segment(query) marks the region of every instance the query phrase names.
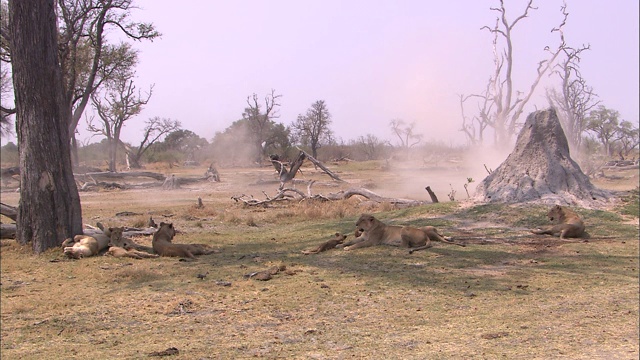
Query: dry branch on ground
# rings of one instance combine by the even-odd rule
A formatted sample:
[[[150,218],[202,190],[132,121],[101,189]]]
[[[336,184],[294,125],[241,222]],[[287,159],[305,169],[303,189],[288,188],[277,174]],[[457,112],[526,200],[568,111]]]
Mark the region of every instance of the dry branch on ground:
[[[364,188],[356,188],[340,191],[335,193],[321,194],[311,194],[311,186],[313,182],[308,185],[308,195],[297,189],[289,188],[279,189],[276,195],[271,197],[264,193],[266,198],[262,200],[257,199],[252,196],[248,196],[244,194],[232,196],[232,199],[237,202],[242,202],[247,205],[252,206],[265,206],[276,202],[297,200],[295,201],[309,200],[332,201],[345,200],[355,196],[360,196],[372,201],[379,203],[390,203],[399,206],[416,206],[429,203],[425,201],[397,198],[384,197],[369,190]]]

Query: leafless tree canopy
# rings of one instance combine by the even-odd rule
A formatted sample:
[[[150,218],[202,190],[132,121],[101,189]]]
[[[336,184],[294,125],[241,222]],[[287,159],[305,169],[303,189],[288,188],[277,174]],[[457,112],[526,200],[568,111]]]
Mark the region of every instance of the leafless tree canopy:
[[[524,11],[513,20],[508,19],[504,0],[500,0],[500,7],[493,7],[489,9],[498,13],[494,27],[485,26],[481,28],[489,31],[493,36],[494,72],[489,78],[487,86],[482,93],[467,95],[460,95],[460,100],[463,121],[461,130],[472,143],[481,143],[484,139],[484,133],[487,128],[491,128],[494,133],[494,144],[503,146],[508,145],[521,124],[519,120],[525,107],[532,96],[543,75],[551,69],[556,59],[564,49],[565,45],[562,29],[566,22],[568,15],[564,6],[562,10],[564,17],[560,25],[552,29],[552,32],[557,32],[560,37],[559,45],[554,50],[549,47],[544,48],[549,54],[548,58],[539,62],[536,71],[536,76],[528,90],[523,92],[516,89],[514,84],[512,75],[515,62],[513,36],[513,31],[518,23],[529,16],[530,11],[537,9],[533,5],[533,0],[529,1]],[[465,113],[465,105],[472,99],[477,100],[476,104],[478,113],[470,117]]]
[[[243,113],[243,119],[247,120],[254,141],[254,145],[256,149],[256,162],[261,162],[262,158],[265,156],[263,143],[264,143],[268,136],[267,131],[272,120],[273,119],[278,117],[278,109],[280,105],[280,100],[282,95],[276,93],[274,89],[272,89],[270,94],[266,95],[264,99],[264,110],[255,92],[252,96],[248,96],[246,101],[248,106]]]
[[[109,146],[109,171],[116,171],[116,158],[122,128],[125,122],[141,112],[143,106],[147,104],[152,94],[153,85],[151,86],[148,93],[143,95],[141,91],[137,90],[133,80],[135,73],[132,72],[123,74],[109,81],[103,96],[101,92],[97,92],[91,95],[92,102],[102,122],[101,126],[94,125],[92,120],[88,122],[88,130],[103,135],[107,138]]]
[[[74,160],[77,164],[77,145],[75,137],[76,128],[90,100],[90,95],[122,69],[130,68],[135,59],[135,52],[128,43],[110,44],[106,35],[115,30],[128,39],[139,40],[152,40],[160,36],[151,23],[136,22],[130,19],[131,11],[136,8],[132,0],[61,0],[55,2],[57,21],[57,54],[62,71],[65,103],[69,109],[69,118],[63,120],[70,133]],[[13,60],[12,52],[9,46],[10,36],[7,27],[9,16],[4,16],[7,12],[3,5],[0,30],[0,60],[7,63]]]
[[[586,81],[582,76],[580,69],[580,63],[583,52],[590,50],[590,46],[586,45],[576,48],[571,47],[567,45],[562,49],[563,57],[554,67],[554,73],[561,79],[561,88],[559,92],[553,89],[547,91],[547,96],[551,105],[555,107],[568,139],[571,149],[580,150],[584,133],[587,129],[587,118],[590,111],[598,105],[601,101],[596,100],[597,96],[591,87],[587,85]],[[567,10],[563,6],[563,11]]]
[[[163,137],[181,128],[181,122],[167,118],[161,118],[156,116],[147,120],[142,139],[139,145],[134,149],[126,143],[121,143],[125,149],[129,158],[131,168],[140,168],[141,166],[140,161],[143,155],[149,148]]]

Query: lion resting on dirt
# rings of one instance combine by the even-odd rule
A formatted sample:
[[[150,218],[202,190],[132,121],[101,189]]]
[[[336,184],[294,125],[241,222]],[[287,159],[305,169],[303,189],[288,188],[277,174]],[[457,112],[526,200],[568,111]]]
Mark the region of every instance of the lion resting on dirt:
[[[154,252],[153,248],[147,246],[139,245],[134,241],[125,237],[124,234],[124,227],[111,227],[107,229],[110,236],[110,241],[109,245],[113,247],[117,247],[122,248],[129,251],[134,250],[150,253]]]
[[[559,235],[561,240],[571,237],[575,238],[584,236],[585,226],[583,220],[573,211],[560,205],[556,205],[549,210],[547,215],[550,221],[559,223],[556,225],[547,229],[541,229],[531,230],[532,233],[537,234],[546,234],[555,236]]]
[[[175,244],[171,242],[176,233],[172,223],[167,223],[161,222],[159,228],[154,234],[152,244],[153,249],[158,255],[166,257],[172,257],[195,258],[195,255],[208,255],[217,251],[204,244]]]
[[[124,248],[116,246],[111,246],[108,250],[103,256],[112,256],[118,258],[126,257],[131,258],[137,259],[150,258],[155,258],[159,257],[159,255],[137,250],[132,248]]]
[[[315,254],[329,250],[334,248],[338,245],[343,243],[347,236],[342,234],[338,232],[336,232],[333,238],[327,241],[316,248],[312,250],[305,250],[301,252],[306,255],[311,254]]]
[[[463,244],[459,244],[446,239],[432,226],[427,226],[419,228],[404,226],[387,225],[383,223],[370,214],[362,214],[356,223],[356,233],[360,233],[360,236],[349,242],[345,243],[344,250],[348,251],[354,249],[384,244],[394,246],[398,246],[410,248],[410,253],[420,250],[431,248],[431,240],[462,246],[466,246]]]
[[[103,234],[94,234],[93,236],[85,235],[76,235],[73,239],[71,238],[66,239],[62,244],[64,254],[71,258],[78,259],[97,255],[101,250],[108,248],[110,238]]]

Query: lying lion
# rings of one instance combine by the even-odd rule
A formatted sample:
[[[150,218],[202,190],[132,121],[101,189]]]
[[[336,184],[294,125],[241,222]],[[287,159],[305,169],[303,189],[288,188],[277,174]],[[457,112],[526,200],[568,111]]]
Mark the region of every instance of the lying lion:
[[[101,251],[107,248],[109,243],[109,237],[103,234],[94,234],[93,236],[85,235],[77,235],[72,238],[68,238],[62,243],[63,253],[70,258],[79,259],[96,255]]]
[[[159,255],[137,250],[132,248],[124,248],[116,246],[111,246],[108,250],[103,256],[112,256],[117,258],[121,258],[125,257],[137,259],[150,258],[157,258]]]
[[[333,238],[320,245],[316,248],[312,250],[305,250],[301,252],[306,255],[311,254],[315,254],[329,250],[334,248],[338,245],[343,243],[347,236],[340,233],[336,231]]]
[[[124,227],[109,227],[108,231],[110,235],[110,241],[109,246],[122,248],[126,250],[136,250],[149,253],[153,253],[153,248],[147,246],[139,245],[134,241],[125,237],[124,234]]]
[[[460,246],[466,246],[463,244],[459,244],[446,239],[432,226],[427,226],[419,228],[408,226],[404,226],[386,225],[371,215],[367,214],[362,214],[356,223],[356,234],[361,234],[357,238],[344,244],[344,250],[348,251],[354,249],[384,244],[384,245],[399,246],[409,248],[411,254],[415,251],[426,249],[431,247],[432,240]]]
[[[216,249],[211,249],[208,245],[202,244],[175,244],[171,242],[176,233],[172,223],[167,223],[161,222],[159,228],[154,234],[152,244],[153,249],[158,255],[166,257],[172,257],[195,258],[195,255],[207,255],[216,252]]]
[[[578,238],[584,235],[585,226],[583,220],[573,211],[560,205],[556,205],[549,210],[547,215],[550,221],[559,223],[551,228],[531,230],[532,233],[537,234],[546,234],[556,236],[560,235],[560,239],[565,239],[571,237]]]

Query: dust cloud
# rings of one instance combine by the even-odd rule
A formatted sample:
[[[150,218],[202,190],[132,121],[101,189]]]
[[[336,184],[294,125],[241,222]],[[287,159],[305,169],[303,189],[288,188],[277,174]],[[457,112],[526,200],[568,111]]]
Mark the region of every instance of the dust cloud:
[[[494,170],[509,156],[509,151],[499,151],[490,147],[480,147],[466,148],[451,148],[410,154],[410,161],[402,161],[392,162],[385,176],[388,180],[374,181],[378,187],[372,190],[384,196],[430,201],[431,199],[424,187],[429,186],[435,193],[440,202],[450,201],[450,195],[457,201],[463,201],[473,197],[475,193],[476,186],[488,175],[488,171]]]

